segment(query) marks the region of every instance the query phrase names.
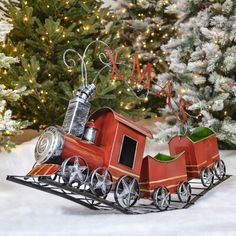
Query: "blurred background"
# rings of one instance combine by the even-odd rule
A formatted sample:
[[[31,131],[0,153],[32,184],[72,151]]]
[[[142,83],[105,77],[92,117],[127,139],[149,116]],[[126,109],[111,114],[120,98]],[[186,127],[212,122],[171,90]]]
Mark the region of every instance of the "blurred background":
[[[235,71],[236,67],[235,24],[235,2],[230,0],[221,1],[163,0],[94,1],[58,0],[40,0],[36,2],[31,0],[2,0],[0,6],[0,149],[10,151],[15,145],[31,139],[38,135],[40,131],[51,125],[61,125],[70,99],[75,95],[82,83],[82,74],[78,58],[70,57],[79,63],[74,67],[67,67],[63,61],[63,53],[70,48],[82,54],[88,44],[97,39],[106,43],[112,51],[119,51],[118,62],[122,62],[119,68],[123,81],[117,80],[117,75],[111,77],[112,68],[106,68],[96,77],[103,65],[99,59],[99,53],[104,52],[106,48],[98,44],[92,45],[87,53],[86,62],[88,73],[88,83],[95,82],[96,90],[91,100],[91,113],[100,108],[106,106],[110,107],[117,112],[151,128],[155,135],[155,142],[167,142],[170,138],[179,133],[188,134],[196,127],[205,126],[214,130],[217,135],[221,149],[235,149],[236,145],[236,92]],[[152,65],[150,77],[151,81],[150,87],[143,86],[149,78],[145,72],[148,64]],[[133,72],[134,56],[138,54],[138,66]],[[140,75],[143,77],[142,83],[138,83]],[[129,82],[133,74],[134,83]]]

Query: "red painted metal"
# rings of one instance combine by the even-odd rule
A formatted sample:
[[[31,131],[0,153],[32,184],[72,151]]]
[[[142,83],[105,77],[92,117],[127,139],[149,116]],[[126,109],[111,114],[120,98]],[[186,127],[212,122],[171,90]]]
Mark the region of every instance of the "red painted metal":
[[[97,128],[95,126],[94,120],[92,120],[87,122],[86,121],[85,127],[93,128]]]
[[[112,174],[114,179],[117,179],[124,175],[129,175],[134,177],[138,180],[139,180],[142,162],[145,144],[146,137],[145,136],[130,128],[126,126],[121,123],[119,123],[117,127],[116,137],[115,138],[111,155],[110,161],[108,165],[109,169]],[[123,142],[124,136],[128,136],[128,137],[133,139],[133,140],[137,141],[136,150],[134,160],[133,167],[131,168],[122,164],[119,162],[120,158],[121,150]]]
[[[26,175],[28,176],[50,176],[54,174],[59,170],[61,166],[56,164],[42,164],[34,166],[32,170]]]
[[[78,140],[74,137],[66,135],[65,138],[65,142],[62,153],[61,154],[61,159],[64,160],[70,157],[77,156],[82,158],[86,161],[88,165],[91,170],[96,168],[98,167],[102,167],[104,164],[103,158],[104,154],[104,149],[95,145],[86,142],[78,138]]]
[[[143,156],[145,145],[146,136],[152,138],[152,133],[148,130],[138,125],[124,117],[115,113],[112,109],[104,108],[97,111],[91,115],[89,119],[94,121],[94,125],[97,130],[97,134],[96,143],[92,145],[85,142],[80,139],[75,139],[74,137],[66,136],[65,139],[65,143],[63,151],[61,155],[62,159],[65,159],[71,156],[77,155],[87,161],[90,170],[94,169],[101,166],[104,166],[108,168],[112,175],[114,180],[116,180],[124,175],[129,175],[134,177],[139,180]],[[120,155],[124,136],[128,136],[138,142],[137,143],[135,157],[133,167],[131,168],[119,163]]]
[[[141,192],[142,197],[150,197],[155,189],[159,187],[164,186],[172,193],[176,193],[178,184],[183,181],[187,181],[187,175],[185,165],[185,152],[181,152],[183,153],[178,154],[174,160],[166,161],[159,161],[148,155],[143,160],[141,172],[140,182]]]
[[[93,119],[95,123],[96,128],[98,129],[97,140],[96,144],[104,149],[104,158],[105,166],[108,168],[112,175],[114,180],[116,180],[124,175],[129,175],[135,177],[138,181],[140,175],[141,167],[145,145],[146,136],[152,138],[152,133],[148,130],[123,117],[124,116],[119,115],[109,108],[104,108],[97,111],[91,115],[89,119]],[[124,136],[128,136],[138,142],[137,143],[135,157],[133,167],[131,168],[119,163],[120,155]]]
[[[152,138],[153,138],[153,133],[149,130],[145,128],[140,125],[137,124],[131,120],[119,114],[114,112],[111,108],[106,107],[101,109],[100,109],[93,113],[90,117],[90,119],[94,119],[94,121],[97,117],[107,113],[107,112],[112,113],[113,119],[114,119],[120,123],[124,124],[124,125],[129,127],[141,134],[142,134],[147,137]]]
[[[217,143],[217,139],[215,134],[210,135],[210,136],[200,140],[196,142],[194,142],[189,138],[186,136],[176,136],[172,138],[169,142],[169,148],[171,156],[181,152],[184,151],[186,152],[186,162],[187,172],[189,179],[194,178],[199,178],[199,175],[202,169],[206,167],[211,167],[213,166],[215,161],[220,159],[219,158],[219,152]]]

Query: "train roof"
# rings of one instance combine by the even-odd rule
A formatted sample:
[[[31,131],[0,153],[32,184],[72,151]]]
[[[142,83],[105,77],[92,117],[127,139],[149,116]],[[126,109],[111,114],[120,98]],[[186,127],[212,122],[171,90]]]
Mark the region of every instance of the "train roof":
[[[108,112],[111,112],[113,115],[114,119],[123,124],[144,135],[152,139],[153,138],[153,134],[150,130],[145,128],[140,125],[137,124],[131,120],[115,112],[110,108],[106,107],[105,107],[96,111],[90,115],[89,120],[94,119],[94,120],[98,117],[103,115],[104,114]]]

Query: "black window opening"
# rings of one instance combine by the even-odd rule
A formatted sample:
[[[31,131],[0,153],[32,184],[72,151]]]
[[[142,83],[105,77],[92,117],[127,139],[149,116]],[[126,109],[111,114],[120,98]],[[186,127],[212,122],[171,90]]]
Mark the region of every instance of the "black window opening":
[[[133,164],[135,156],[137,141],[134,140],[126,136],[124,136],[121,152],[120,157],[119,163],[120,163],[131,168],[133,167]]]

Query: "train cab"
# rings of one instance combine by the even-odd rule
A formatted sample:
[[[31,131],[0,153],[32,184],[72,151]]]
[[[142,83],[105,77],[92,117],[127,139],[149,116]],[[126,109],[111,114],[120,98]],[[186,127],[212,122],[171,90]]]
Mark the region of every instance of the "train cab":
[[[100,147],[104,149],[104,163],[111,173],[114,180],[118,180],[122,175],[128,175],[133,177],[139,180],[140,176],[141,168],[146,140],[146,138],[153,138],[151,131],[142,127],[122,116],[116,113],[110,108],[102,108],[97,111],[90,116],[89,120],[93,120],[95,124],[97,131],[97,135],[95,144]]]

